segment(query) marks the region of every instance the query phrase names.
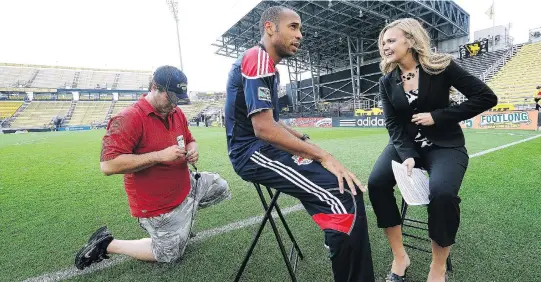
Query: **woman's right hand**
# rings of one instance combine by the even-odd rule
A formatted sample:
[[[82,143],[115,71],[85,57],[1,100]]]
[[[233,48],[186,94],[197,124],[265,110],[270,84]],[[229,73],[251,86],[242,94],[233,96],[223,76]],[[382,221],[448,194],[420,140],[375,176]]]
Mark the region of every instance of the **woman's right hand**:
[[[407,172],[408,176],[411,176],[413,168],[414,168],[415,164],[415,162],[413,158],[407,158],[403,163],[407,168]]]

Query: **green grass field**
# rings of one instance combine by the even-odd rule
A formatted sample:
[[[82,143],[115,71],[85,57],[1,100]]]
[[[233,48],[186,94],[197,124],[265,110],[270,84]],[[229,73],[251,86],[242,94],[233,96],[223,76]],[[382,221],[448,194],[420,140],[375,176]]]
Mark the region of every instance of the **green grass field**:
[[[146,236],[135,219],[130,216],[121,176],[104,176],[99,170],[99,157],[104,130],[82,132],[33,133],[16,135],[0,135],[0,273],[0,281],[18,281],[66,269],[72,267],[75,252],[85,243],[91,233],[101,225],[107,225],[116,237],[122,239],[136,239]],[[450,275],[451,281],[537,281],[541,264],[538,255],[541,251],[541,175],[539,170],[541,161],[541,137],[505,149],[472,159],[460,192],[462,218],[456,245],[452,249],[454,270]],[[257,227],[251,226],[203,240],[188,246],[184,262],[166,265],[128,260],[112,267],[75,277],[70,280],[86,281],[232,281]],[[193,128],[192,132],[198,141],[200,150],[199,170],[218,173],[229,182],[233,199],[200,211],[195,226],[196,232],[219,227],[254,216],[262,214],[262,207],[252,186],[235,175],[227,158],[224,131],[218,128]],[[365,183],[371,168],[389,138],[386,131],[378,129],[334,129],[306,129],[315,142],[335,155]],[[305,260],[300,262],[297,273],[299,281],[332,281],[331,272],[326,250],[323,246],[323,234],[303,210],[286,215],[287,219],[305,255]],[[245,271],[242,281],[288,281],[288,274],[269,226],[265,231]],[[534,136],[536,132],[496,131],[466,131],[467,147],[470,154]],[[376,229],[374,213],[368,208],[369,229],[376,277],[381,280],[390,269],[391,253],[381,230]],[[410,250],[412,266],[408,273],[409,281],[426,281],[430,259],[428,254]],[[412,206],[411,215],[421,218],[426,217],[426,209]],[[282,209],[299,203],[294,199],[284,196],[281,201]],[[366,194],[366,204],[370,205]]]

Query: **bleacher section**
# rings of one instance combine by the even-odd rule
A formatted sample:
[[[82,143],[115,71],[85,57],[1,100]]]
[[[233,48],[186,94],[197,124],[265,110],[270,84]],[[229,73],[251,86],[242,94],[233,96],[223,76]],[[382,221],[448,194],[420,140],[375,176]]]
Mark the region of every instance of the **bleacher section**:
[[[478,77],[482,76],[482,73],[495,63],[507,50],[500,50],[496,51],[490,52],[484,54],[468,58],[461,58],[463,59],[457,58],[455,61],[470,73]]]
[[[70,112],[71,101],[35,102],[42,98],[49,100],[60,99],[72,99],[68,91],[51,92],[34,90],[34,93],[43,93],[33,97],[34,101],[23,106],[15,116],[3,123],[14,128],[21,127],[42,127],[50,124],[52,118],[59,115],[65,117],[70,114],[63,125],[89,125],[107,121],[109,117],[117,115],[121,110],[133,104],[147,88],[152,75],[152,71],[138,71],[103,69],[60,67],[0,63],[0,87],[54,88],[97,89],[109,89],[113,91],[92,91],[76,90],[81,94],[80,99]],[[533,103],[533,96],[536,86],[541,85],[541,43],[515,45],[510,49],[492,51],[468,58],[455,60],[470,73],[486,81],[490,79],[487,83],[498,95],[500,103],[518,104]],[[205,92],[196,94],[198,99],[191,104],[179,106],[189,120],[202,115],[213,116],[221,114],[224,106],[224,93],[209,93]],[[0,100],[0,119],[6,119],[12,116],[23,103],[23,101],[4,102]],[[336,109],[336,102],[326,108],[325,112],[338,112],[342,115],[353,115],[353,109],[360,107],[342,105]],[[464,98],[459,92],[452,90],[452,96],[461,102]],[[118,92],[118,101],[112,101],[113,92]],[[21,99],[21,97],[10,94],[9,98]],[[92,101],[102,96],[102,101]]]
[[[111,105],[110,101],[106,102],[100,101],[89,101],[91,102],[83,101],[79,101],[76,105],[71,118],[65,125],[91,125],[95,123],[103,122],[105,119],[109,109]]]
[[[83,89],[111,89],[115,78],[116,72],[96,71],[84,71],[80,72],[76,88]]]
[[[125,72],[121,72],[119,77],[118,84],[116,89],[125,89],[130,90],[135,89],[148,89],[148,85],[151,79],[151,73],[139,72],[131,72],[133,73]],[[132,87],[137,86],[137,88]]]
[[[27,68],[16,68],[10,67],[0,66],[0,87],[17,87],[21,86],[22,87],[27,86],[26,83],[30,80],[33,73],[35,69]]]
[[[9,101],[3,102],[4,101],[0,102],[0,119],[3,119],[11,117],[19,108],[25,102],[21,101]]]
[[[96,69],[65,67],[31,65],[27,65],[0,63],[0,87],[22,87],[45,88],[54,88],[52,89],[65,88],[90,89],[135,90],[147,89],[152,73],[151,71],[140,71]]]
[[[37,86],[41,88],[55,88],[53,89],[71,87],[73,81],[76,73],[74,70],[70,70],[56,69],[50,68],[52,69],[38,69],[39,71],[31,84]]]
[[[499,98],[499,103],[524,104],[525,102],[529,103],[533,103],[532,99],[537,86],[541,84],[541,43],[525,44],[512,59],[506,63],[500,71],[487,83],[494,91]]]
[[[196,101],[195,102],[191,102],[193,103],[189,105],[179,105],[180,108],[183,112],[188,120],[189,120],[196,116],[208,106],[208,103],[204,102]],[[111,116],[115,116],[117,114],[123,109],[131,105],[137,101],[117,101],[113,109]]]
[[[114,106],[111,116],[115,116],[116,115],[123,109],[135,103],[137,101],[117,101]]]
[[[224,109],[225,101],[226,100],[214,100],[207,103],[206,102],[206,107],[204,111],[203,110],[203,114],[208,115],[218,114],[218,113]]]
[[[66,116],[71,105],[71,101],[39,101],[41,102],[32,101],[25,110],[21,112],[19,116],[11,123],[11,128],[36,127],[46,127],[50,124],[53,117],[58,116]]]
[[[190,120],[194,117],[198,115],[207,105],[207,103],[199,101],[194,101],[196,102],[192,102],[192,104],[188,105],[179,105],[180,108],[185,115],[188,120]]]

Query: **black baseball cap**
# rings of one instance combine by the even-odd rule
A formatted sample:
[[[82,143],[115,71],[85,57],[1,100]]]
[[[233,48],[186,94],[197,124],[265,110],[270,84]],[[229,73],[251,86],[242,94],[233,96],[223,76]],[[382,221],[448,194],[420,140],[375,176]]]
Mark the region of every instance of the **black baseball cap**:
[[[156,69],[153,75],[153,81],[155,84],[164,88],[168,94],[168,98],[170,102],[174,104],[178,104],[179,100],[188,99],[187,88],[187,77],[182,71],[177,68],[173,66],[165,65],[167,66],[162,66]]]

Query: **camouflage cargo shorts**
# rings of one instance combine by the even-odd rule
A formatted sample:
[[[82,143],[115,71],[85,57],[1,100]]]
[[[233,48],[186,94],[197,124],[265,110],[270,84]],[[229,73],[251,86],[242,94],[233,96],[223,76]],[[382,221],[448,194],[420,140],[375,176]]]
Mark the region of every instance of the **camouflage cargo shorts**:
[[[154,258],[159,262],[172,262],[182,258],[188,242],[192,224],[198,209],[211,206],[231,197],[229,187],[226,181],[217,174],[206,172],[200,172],[201,176],[197,182],[194,177],[195,173],[191,173],[191,182],[192,188],[187,198],[171,212],[154,217],[148,218],[139,218],[139,225],[149,233],[152,240],[152,250]],[[194,212],[194,205],[196,209]]]

